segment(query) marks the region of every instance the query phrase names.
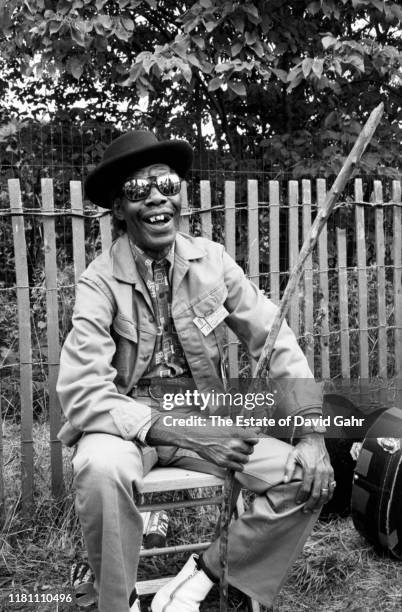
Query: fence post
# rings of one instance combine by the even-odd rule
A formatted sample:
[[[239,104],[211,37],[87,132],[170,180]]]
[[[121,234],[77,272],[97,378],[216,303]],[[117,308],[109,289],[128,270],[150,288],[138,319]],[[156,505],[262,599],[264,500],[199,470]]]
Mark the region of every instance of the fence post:
[[[288,182],[289,224],[289,232],[288,236],[289,252],[289,276],[297,260],[299,252],[299,225],[298,221],[299,211],[299,188],[298,181],[292,180]],[[295,293],[291,300],[289,311],[289,323],[291,328],[297,337],[299,336],[299,292],[295,290]]]
[[[258,206],[258,181],[253,179],[247,181],[247,203],[248,225],[248,245],[247,268],[247,274],[249,279],[259,288],[259,229]],[[252,371],[253,371],[257,363],[250,355],[250,366]]]
[[[200,180],[200,189],[201,221],[201,225],[202,235],[208,239],[212,240],[212,229],[211,206],[211,192],[210,181],[206,180]]]
[[[386,299],[385,264],[384,218],[382,185],[380,181],[374,181],[374,200],[377,205],[375,212],[375,230],[376,252],[377,278],[377,299],[378,321],[378,375],[385,379],[387,375],[387,360]]]
[[[304,268],[304,322],[305,354],[310,368],[314,374],[314,341],[313,330],[313,284],[312,255],[309,255],[306,260]],[[310,232],[311,224],[311,184],[310,180],[302,180],[302,212],[303,234],[303,242]]]
[[[189,212],[188,199],[188,192],[187,183],[184,181],[182,181],[181,187],[182,215],[180,219],[180,230],[183,232],[188,234],[190,230],[190,217],[188,213]]]
[[[229,255],[236,261],[236,227],[235,192],[235,181],[225,181],[224,201],[225,215],[225,248]],[[237,337],[232,330],[228,329],[228,344],[229,372],[231,378],[238,378],[238,342]]]
[[[45,270],[47,318],[48,366],[48,389],[50,424],[51,476],[51,482],[52,494],[58,498],[64,491],[62,455],[61,442],[56,438],[61,425],[61,409],[56,389],[59,367],[59,356],[60,352],[58,308],[56,247],[55,220],[54,216],[43,216],[44,242]],[[41,179],[41,184],[43,212],[54,213],[53,179]]]
[[[319,274],[320,292],[321,296],[320,303],[321,335],[320,334],[321,357],[321,378],[324,380],[330,378],[329,354],[329,320],[328,316],[329,300],[328,267],[327,227],[324,227],[318,239],[319,267]],[[324,204],[326,196],[326,184],[325,179],[317,179],[317,208],[321,208]]]
[[[356,202],[361,202],[361,204],[356,204],[355,211],[355,222],[357,261],[358,304],[359,340],[359,375],[361,379],[369,379],[368,340],[367,289],[367,270],[365,224],[365,213],[363,203],[362,179],[356,179],[354,185],[354,196]]]
[[[16,279],[19,337],[20,378],[21,418],[21,470],[22,492],[22,505],[24,512],[29,512],[33,502],[33,403],[32,380],[32,355],[29,286],[25,232],[19,179],[9,179],[8,183],[11,208],[16,272]]]
[[[339,303],[340,333],[340,343],[341,371],[342,377],[346,379],[350,379],[350,354],[349,333],[348,310],[348,289],[346,248],[346,229],[337,228],[336,234],[337,240],[338,268],[338,281]]]
[[[102,252],[110,248],[112,242],[111,221],[111,214],[103,214],[99,219],[99,226],[101,237],[101,246]],[[97,207],[98,212],[102,213],[105,211],[101,207]]]
[[[394,292],[394,321],[395,329],[394,342],[395,364],[395,374],[397,378],[402,379],[402,238],[401,215],[401,182],[395,180],[392,184],[392,200],[394,204],[393,209],[393,234],[394,238],[393,247],[393,256],[394,272],[393,276]]]
[[[73,214],[72,221],[72,230],[73,252],[74,269],[75,283],[76,283],[86,267],[85,238],[85,229],[83,213],[82,188],[80,181],[70,181],[71,210]]]
[[[269,183],[269,260],[270,282],[270,297],[274,302],[278,304],[280,300],[280,274],[279,251],[279,241],[280,237],[279,228],[279,212],[280,208],[279,185],[278,181],[271,180]]]

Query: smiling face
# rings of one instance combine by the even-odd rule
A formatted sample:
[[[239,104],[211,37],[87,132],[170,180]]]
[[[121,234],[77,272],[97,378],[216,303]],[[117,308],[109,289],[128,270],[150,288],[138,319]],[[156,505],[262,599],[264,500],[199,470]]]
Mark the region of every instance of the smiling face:
[[[140,201],[130,201],[126,196],[122,195],[116,199],[114,209],[115,216],[122,221],[126,222],[128,236],[147,254],[156,259],[165,257],[174,242],[179,223],[181,208],[181,198],[180,193],[172,196],[164,196],[155,185],[152,185],[149,195]],[[142,178],[155,177],[174,172],[170,167],[164,164],[155,164],[143,168],[130,175],[127,180],[134,178]]]

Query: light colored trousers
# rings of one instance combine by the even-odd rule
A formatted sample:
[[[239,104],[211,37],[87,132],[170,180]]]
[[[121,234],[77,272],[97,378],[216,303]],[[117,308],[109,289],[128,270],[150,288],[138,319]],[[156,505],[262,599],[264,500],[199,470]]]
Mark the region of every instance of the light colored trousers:
[[[81,523],[88,553],[88,560],[95,574],[99,600],[99,612],[129,612],[129,597],[135,585],[142,535],[142,519],[135,503],[135,496],[142,488],[143,476],[157,463],[222,475],[221,469],[205,461],[193,452],[178,448],[174,453],[171,447],[141,448],[134,443],[109,434],[85,434],[78,443],[73,461],[77,513]],[[239,483],[258,495],[244,514],[230,525],[228,540],[228,582],[264,605],[270,606],[284,581],[291,565],[300,552],[318,517],[318,513],[303,513],[301,506],[295,505],[295,497],[301,480],[301,468],[297,470],[294,480],[287,484],[282,482],[286,460],[291,446],[273,438],[261,438],[243,472],[235,473]],[[215,575],[220,575],[218,539],[204,553],[205,562]]]

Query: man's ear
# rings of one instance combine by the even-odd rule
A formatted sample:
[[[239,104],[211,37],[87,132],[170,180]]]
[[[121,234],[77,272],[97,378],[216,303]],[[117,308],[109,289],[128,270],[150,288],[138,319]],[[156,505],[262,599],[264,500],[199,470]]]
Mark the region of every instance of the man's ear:
[[[114,201],[113,208],[113,213],[118,220],[123,221],[125,220],[122,205],[122,198],[120,197],[116,197]]]

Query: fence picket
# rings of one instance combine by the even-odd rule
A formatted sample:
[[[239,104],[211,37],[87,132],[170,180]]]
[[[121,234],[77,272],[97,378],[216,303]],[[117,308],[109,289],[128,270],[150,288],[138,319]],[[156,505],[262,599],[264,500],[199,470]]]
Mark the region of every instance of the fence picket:
[[[257,180],[247,180],[247,197],[248,219],[248,266],[247,264],[249,278],[259,287],[259,230],[258,207],[258,184]]]
[[[329,300],[328,269],[327,227],[324,227],[318,239],[319,270],[320,296],[320,311],[319,315],[321,322],[320,344],[321,348],[321,378],[326,379],[330,378],[329,352],[329,318],[328,314]],[[317,179],[316,188],[317,186],[317,208],[323,207],[326,195],[326,183],[325,179]]]
[[[350,355],[348,311],[348,285],[347,270],[346,247],[346,229],[337,228],[337,244],[338,266],[338,280],[339,302],[340,334],[341,375],[346,379],[350,378]]]
[[[394,342],[395,366],[395,376],[400,379],[402,378],[402,234],[401,211],[401,182],[395,180],[392,184],[392,201],[394,202],[393,211],[393,261],[394,269],[393,274],[394,296],[394,323],[395,327]]]
[[[188,194],[187,183],[182,180],[181,189],[182,215],[180,221],[180,230],[183,232],[188,234],[190,231],[190,220],[188,200]]]
[[[60,496],[64,489],[61,442],[56,438],[61,425],[61,409],[56,389],[59,367],[59,356],[60,352],[59,335],[57,280],[56,239],[54,216],[44,216],[43,220],[45,267],[47,326],[48,358],[48,392],[49,402],[51,469],[51,487],[53,495]],[[47,212],[54,212],[53,179],[41,179],[42,209]]]
[[[200,197],[201,211],[204,210],[207,212],[201,212],[201,223],[202,235],[208,239],[212,239],[212,230],[211,205],[211,188],[209,180],[200,180]]]
[[[289,212],[289,274],[296,263],[299,251],[299,226],[298,222],[299,208],[298,182],[293,180],[288,183],[289,194],[288,192]],[[299,293],[297,290],[291,301],[289,311],[289,324],[296,336],[299,336]]]
[[[70,181],[71,210],[79,215],[77,216],[73,215],[72,220],[73,259],[74,263],[74,269],[75,283],[76,283],[86,267],[85,244],[85,234],[84,217],[82,216],[83,208],[81,181]]]
[[[224,201],[225,213],[225,248],[229,255],[235,260],[236,258],[236,234],[235,189],[235,181],[225,181]],[[237,378],[239,373],[238,368],[238,341],[237,337],[232,330],[228,329],[228,349],[229,373],[231,378]]]
[[[259,231],[258,208],[258,184],[257,180],[247,180],[247,200],[248,222],[248,244],[247,271],[248,277],[259,287]],[[250,364],[253,372],[257,363],[254,359],[250,357]]]
[[[380,204],[375,211],[375,231],[376,253],[377,279],[377,298],[378,320],[378,373],[380,377],[386,378],[387,374],[387,351],[386,308],[386,292],[385,269],[385,249],[384,226],[383,196],[382,185],[380,181],[374,181],[374,199],[376,204]]]
[[[304,351],[311,370],[314,372],[314,354],[313,321],[313,283],[312,260],[312,255],[309,255],[305,262],[304,273],[304,327],[305,347]],[[303,242],[309,234],[311,226],[311,182],[308,180],[302,180],[302,208],[303,230]]]
[[[111,218],[111,214],[103,214],[99,219],[99,224],[101,239],[101,243],[102,251],[105,251],[111,247],[112,241]],[[104,213],[104,209],[97,207],[99,213]]]
[[[32,380],[32,354],[29,287],[26,244],[20,184],[18,179],[10,179],[8,182],[10,199],[10,209],[13,214],[12,221],[15,260],[19,339],[20,377],[21,434],[21,452],[22,504],[25,512],[29,512],[33,499],[33,403]]]
[[[270,180],[269,183],[269,259],[270,281],[270,297],[274,302],[278,304],[280,300],[280,271],[279,248],[279,239],[280,235],[279,228],[279,213],[280,209],[279,186],[279,181]]]
[[[358,304],[359,348],[359,376],[363,379],[368,379],[369,375],[368,340],[367,289],[367,272],[365,224],[365,213],[363,205],[356,204],[355,213],[355,225],[356,239],[357,263]],[[355,179],[354,192],[356,202],[363,202],[363,191],[361,179]]]

